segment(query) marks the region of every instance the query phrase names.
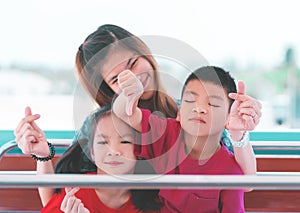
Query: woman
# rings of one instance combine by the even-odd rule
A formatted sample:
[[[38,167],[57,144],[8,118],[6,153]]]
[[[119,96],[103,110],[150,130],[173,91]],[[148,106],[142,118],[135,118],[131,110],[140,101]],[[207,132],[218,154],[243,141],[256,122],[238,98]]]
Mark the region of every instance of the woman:
[[[113,25],[102,25],[96,31],[89,35],[79,49],[76,55],[76,70],[81,83],[100,107],[111,104],[114,96],[120,92],[118,86],[117,77],[119,73],[126,69],[130,69],[134,74],[138,76],[143,83],[144,88],[144,92],[139,101],[138,107],[148,109],[152,112],[159,112],[162,116],[175,118],[177,114],[177,106],[174,100],[166,94],[159,80],[158,66],[146,44],[137,37],[120,27]],[[19,124],[15,131],[16,140],[19,146],[25,154],[37,154],[44,157],[49,155],[49,150],[47,145],[45,136],[34,122],[40,115],[32,115],[28,109],[25,117]],[[252,147],[250,143],[244,147],[234,147],[235,158],[245,174],[256,174],[256,162]],[[245,96],[249,103],[249,108],[253,108],[256,113],[254,121],[256,126],[261,116],[261,106],[258,101],[248,96]],[[37,168],[37,173],[54,173],[51,160],[43,162],[38,161]],[[78,163],[78,171],[87,172],[91,169],[88,165],[90,165],[89,161],[82,154]],[[44,206],[53,194],[53,189],[39,188],[41,198]],[[84,138],[86,138],[89,120],[89,117],[83,125],[79,134],[74,138],[73,144]],[[231,138],[236,141],[242,140],[240,131],[231,132]],[[31,135],[24,136],[24,129],[31,128],[35,130]],[[36,150],[44,150],[44,153],[37,153]],[[43,149],[38,149],[39,146],[43,146]],[[61,168],[57,167],[57,173]]]

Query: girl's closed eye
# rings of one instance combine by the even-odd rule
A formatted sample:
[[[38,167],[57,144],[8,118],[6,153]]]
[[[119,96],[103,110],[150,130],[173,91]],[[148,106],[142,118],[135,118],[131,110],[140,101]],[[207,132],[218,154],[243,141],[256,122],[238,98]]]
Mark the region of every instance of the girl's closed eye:
[[[125,141],[121,141],[121,144],[134,144],[130,141],[124,140]]]
[[[97,141],[96,143],[101,145],[105,145],[108,144],[107,141]]]

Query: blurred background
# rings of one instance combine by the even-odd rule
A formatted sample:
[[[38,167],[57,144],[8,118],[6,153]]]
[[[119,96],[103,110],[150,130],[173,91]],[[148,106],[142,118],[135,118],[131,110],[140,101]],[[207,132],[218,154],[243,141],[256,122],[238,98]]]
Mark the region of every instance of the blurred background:
[[[49,1],[29,0],[0,0],[0,101],[1,105],[0,116],[0,130],[13,130],[24,115],[25,106],[31,106],[34,113],[43,115],[38,122],[42,129],[67,130],[74,129],[73,118],[73,107],[74,93],[77,83],[74,66],[75,55],[79,46],[90,33],[97,29],[100,25],[109,23],[118,25],[139,36],[150,35],[157,35],[175,38],[186,43],[194,48],[205,57],[209,64],[224,67],[237,79],[245,81],[248,94],[260,100],[263,104],[263,116],[259,125],[256,130],[284,129],[284,130],[300,128],[300,29],[298,23],[300,17],[297,0],[262,1],[256,0],[246,1],[230,0],[225,2],[216,0],[206,1],[191,0],[183,1],[165,0],[139,1],[135,0],[121,1],[100,1],[94,0],[76,1],[66,0],[62,1],[54,0]],[[186,73],[181,71],[181,67],[159,60],[161,68],[165,70],[172,70],[176,78],[183,79]],[[175,85],[167,85],[169,90],[180,88]]]

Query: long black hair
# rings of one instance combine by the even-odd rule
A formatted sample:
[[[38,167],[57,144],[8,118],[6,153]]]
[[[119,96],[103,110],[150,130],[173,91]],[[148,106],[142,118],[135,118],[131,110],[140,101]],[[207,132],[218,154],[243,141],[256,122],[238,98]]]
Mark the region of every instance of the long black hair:
[[[76,143],[75,143],[66,150],[63,155],[56,164],[54,168],[56,173],[82,174],[88,172],[97,172],[97,167],[91,159],[90,148],[93,141],[94,133],[98,122],[103,116],[111,114],[111,106],[106,106],[96,111],[90,115],[90,119],[85,120],[90,123],[84,126],[86,127],[80,131],[84,131],[85,138],[80,133],[76,135],[81,135]],[[131,190],[133,203],[136,208],[143,211],[159,210],[162,204],[159,202],[158,195],[159,190],[155,189],[151,190]],[[146,160],[138,159],[136,164],[134,174],[155,174],[154,170],[150,164]],[[60,193],[62,189],[56,189],[56,193]],[[86,171],[85,171],[81,168],[86,168]]]

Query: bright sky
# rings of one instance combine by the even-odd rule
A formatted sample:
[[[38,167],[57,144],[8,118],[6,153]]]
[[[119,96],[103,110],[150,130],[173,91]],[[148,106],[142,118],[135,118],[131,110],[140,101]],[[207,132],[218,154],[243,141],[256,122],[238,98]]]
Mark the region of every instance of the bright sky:
[[[39,64],[54,67],[73,67],[75,54],[78,47],[88,35],[100,25],[107,23],[117,24],[137,35],[160,35],[172,37],[188,43],[198,50],[212,64],[222,64],[234,59],[238,65],[242,67],[253,63],[260,66],[269,67],[275,66],[282,62],[285,49],[291,45],[296,48],[296,53],[300,51],[300,30],[298,21],[300,20],[299,5],[296,0],[263,1],[259,0],[243,1],[236,0],[222,1],[213,0],[207,1],[189,0],[183,1],[167,0],[137,1],[111,1],[89,0],[82,1],[66,0],[49,0],[45,1],[35,0],[0,0],[0,24],[1,28],[0,45],[0,65],[16,62]],[[299,53],[297,62],[299,66]]]

